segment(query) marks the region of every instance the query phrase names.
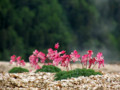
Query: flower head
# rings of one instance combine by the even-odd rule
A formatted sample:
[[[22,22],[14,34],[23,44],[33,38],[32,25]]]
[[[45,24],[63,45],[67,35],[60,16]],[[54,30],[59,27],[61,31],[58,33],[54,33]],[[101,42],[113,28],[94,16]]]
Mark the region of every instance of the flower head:
[[[22,60],[20,62],[22,66],[25,66],[25,62],[26,61]]]
[[[36,64],[35,69],[41,69],[41,68],[38,64],[37,66]]]
[[[16,55],[12,55],[11,57],[10,64],[11,64],[16,61]]]
[[[62,57],[61,64],[61,66],[68,67],[68,65],[70,62],[70,56],[65,54],[64,55],[60,57]]]
[[[78,54],[78,53],[75,49],[70,55],[71,60],[74,62],[78,61],[79,57],[80,59],[80,54]]]
[[[99,65],[98,66],[99,69],[101,66],[101,64],[104,68],[104,59],[102,58],[105,58],[101,55],[104,55],[100,52],[99,52],[96,57],[96,61],[97,61]]]
[[[82,63],[85,65],[87,65],[88,58],[88,54],[86,54],[82,56],[81,64]]]
[[[92,50],[88,50],[87,53],[92,55],[93,53],[93,51]]]
[[[35,55],[36,55],[40,52],[37,50],[36,50],[32,53]]]
[[[91,50],[89,50],[87,51],[88,55],[88,60],[92,59],[92,57],[93,51]]]
[[[94,58],[92,59],[90,59],[89,62],[89,68],[91,68],[91,65],[94,64],[95,64],[96,59]]]
[[[59,47],[59,43],[56,43],[54,47],[56,49],[60,48]]]
[[[21,56],[16,57],[14,54],[13,56],[11,56],[10,64],[11,62],[11,65],[14,61],[16,64],[17,65],[25,66],[25,61],[23,60],[21,60]]]
[[[46,58],[44,53],[43,52],[39,52],[37,56],[38,57],[42,60],[45,60]]]
[[[64,49],[63,51],[59,52],[59,54],[64,54],[65,53]]]
[[[36,56],[32,55],[29,57],[29,61],[32,66],[36,65],[38,62],[38,58]]]

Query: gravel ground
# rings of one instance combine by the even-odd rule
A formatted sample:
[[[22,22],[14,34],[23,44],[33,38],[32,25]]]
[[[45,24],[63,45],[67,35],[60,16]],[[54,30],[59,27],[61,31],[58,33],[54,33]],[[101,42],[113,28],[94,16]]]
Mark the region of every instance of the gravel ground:
[[[42,72],[38,73],[19,73],[15,74],[3,73],[0,74],[0,89],[5,90],[120,90],[120,74],[115,74],[115,73],[100,75],[93,76],[93,75],[89,77],[86,77],[82,76],[77,78],[73,78],[65,80],[58,81],[54,81],[54,73],[47,73]]]
[[[46,73],[42,72],[38,73],[37,74],[32,72],[28,73],[24,73],[12,74],[6,73],[15,65],[11,65],[7,62],[0,62],[0,90],[120,90],[120,64],[105,64],[105,67],[101,68],[100,71],[103,71],[104,74],[103,75],[99,75],[87,77],[82,76],[77,78],[73,78],[65,80],[58,81],[54,81],[54,73]],[[81,65],[79,64],[73,64],[72,67],[72,69],[77,68],[81,68]],[[30,71],[32,69],[28,63],[27,63],[25,67],[26,69],[27,67]],[[61,69],[65,70],[65,69],[59,66]],[[94,69],[97,71],[98,71],[98,69]]]

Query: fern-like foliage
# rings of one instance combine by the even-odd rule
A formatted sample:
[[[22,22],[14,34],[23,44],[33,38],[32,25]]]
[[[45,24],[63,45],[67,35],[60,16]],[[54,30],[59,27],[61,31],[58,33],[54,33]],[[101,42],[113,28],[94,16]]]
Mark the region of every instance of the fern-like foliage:
[[[13,68],[10,70],[9,69],[9,73],[19,73],[28,72],[30,71],[24,68],[19,67],[15,67]]]
[[[38,72],[52,72],[53,73],[62,71],[61,70],[61,69],[55,66],[51,65],[45,65],[40,69],[36,70],[36,74]]]
[[[56,80],[67,79],[68,78],[75,77],[75,78],[80,76],[84,76],[97,75],[103,75],[99,72],[96,72],[92,69],[87,69],[83,68],[85,69],[79,69],[78,67],[78,69],[67,71],[61,71],[57,73],[56,72],[55,79]]]
[[[24,68],[18,67],[13,67],[10,71],[9,69],[9,73],[18,73],[29,72],[29,70]]]

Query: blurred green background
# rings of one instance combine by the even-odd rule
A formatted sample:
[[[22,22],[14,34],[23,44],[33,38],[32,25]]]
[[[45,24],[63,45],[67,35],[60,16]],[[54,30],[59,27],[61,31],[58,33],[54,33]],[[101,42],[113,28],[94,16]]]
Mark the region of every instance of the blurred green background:
[[[106,62],[120,62],[120,0],[0,0],[0,60],[4,61],[8,61],[10,60],[10,56],[14,54],[20,56],[21,56],[26,60],[24,61],[28,61],[28,57],[32,54],[33,50],[37,49],[46,53],[48,48],[52,47],[53,49],[54,44],[58,42],[60,43],[60,50],[65,49],[63,50],[67,50],[67,54],[68,53],[75,49],[77,50],[82,54],[84,54],[86,50],[91,49],[95,52],[95,53],[99,51],[103,52],[105,59]]]

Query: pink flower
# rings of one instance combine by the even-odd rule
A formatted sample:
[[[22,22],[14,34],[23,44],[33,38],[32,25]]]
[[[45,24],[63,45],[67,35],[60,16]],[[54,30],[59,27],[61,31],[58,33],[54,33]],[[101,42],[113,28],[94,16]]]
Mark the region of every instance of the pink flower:
[[[32,66],[36,65],[38,62],[38,58],[36,56],[32,55],[29,57],[30,64],[32,64]]]
[[[100,51],[97,55],[97,59],[103,59],[102,54]]]
[[[44,53],[43,52],[39,52],[37,56],[38,57],[41,59],[41,63],[44,63],[46,58]]]
[[[57,66],[61,61],[63,59],[60,57],[56,58],[53,60],[53,65]]]
[[[25,64],[24,60],[21,60],[21,56],[19,56],[16,58],[17,62],[16,64],[18,65],[25,66]]]
[[[104,60],[101,52],[99,52],[96,57],[96,61],[98,62],[99,65],[98,66],[99,69],[101,66],[101,64],[104,68]]]
[[[88,55],[88,60],[92,59],[92,57],[93,51],[91,50],[89,50],[87,51]]]
[[[87,53],[92,55],[93,53],[93,51],[92,50],[88,50]]]
[[[45,63],[45,59],[41,59],[41,63]]]
[[[36,55],[40,52],[37,50],[36,50],[32,53],[35,55]]]
[[[46,59],[45,54],[43,52],[39,52],[37,56],[38,57],[41,59]]]
[[[95,64],[96,59],[94,58],[92,59],[90,59],[89,62],[89,68],[91,68],[91,65],[94,64]]]
[[[29,57],[29,61],[32,67],[34,67],[36,70],[38,68],[37,63],[38,65],[38,60],[39,60],[37,56],[32,55]]]
[[[63,56],[62,55],[61,66],[68,67],[68,65],[70,62],[70,56],[65,54]]]
[[[11,56],[10,64],[11,62],[11,64],[16,61],[16,65],[26,66],[25,65],[25,61],[23,60],[21,60],[21,56],[16,57],[14,54],[13,56]]]
[[[73,60],[73,62],[79,61],[77,60],[80,58],[80,54],[78,54],[78,53],[75,49],[70,55],[71,60]]]
[[[54,49],[50,48],[48,49],[48,53],[50,53],[54,51],[52,50]]]
[[[47,57],[49,60],[53,60],[53,65],[57,65],[61,62],[62,58],[61,59],[61,54],[64,54],[66,52],[64,50],[60,52],[56,51],[58,50],[54,50],[50,48],[49,47]]]
[[[15,61],[16,59],[15,60],[16,56],[17,55],[13,55],[12,57],[11,55],[11,60]]]
[[[56,49],[60,48],[59,47],[59,43],[56,43],[54,47]]]
[[[16,61],[16,56],[14,55],[12,56],[11,57],[10,64],[11,64]]]
[[[64,54],[65,53],[64,49],[63,51],[59,52],[59,54]]]
[[[41,69],[41,68],[38,64],[37,66],[36,64],[35,69]]]
[[[101,60],[97,62],[99,63],[98,68],[100,68],[102,64],[103,68],[104,66],[104,59],[101,59]]]
[[[14,61],[12,60],[10,60],[10,64],[13,64]]]
[[[24,60],[22,60],[20,61],[22,66],[25,66],[25,64]]]
[[[50,60],[54,60],[57,53],[57,51],[52,50],[54,49],[49,48],[48,51],[47,58]]]
[[[84,63],[84,65],[87,65],[88,57],[88,55],[86,54],[82,56],[81,64],[82,63]]]
[[[37,51],[39,50],[35,50],[31,56],[29,58],[30,63],[32,67],[37,68],[35,69],[39,68],[38,63],[40,57],[41,64],[42,63],[44,63],[46,59],[46,57],[44,53],[42,52]]]
[[[17,60],[17,65],[20,65],[21,63],[21,56],[19,56],[15,59]]]

